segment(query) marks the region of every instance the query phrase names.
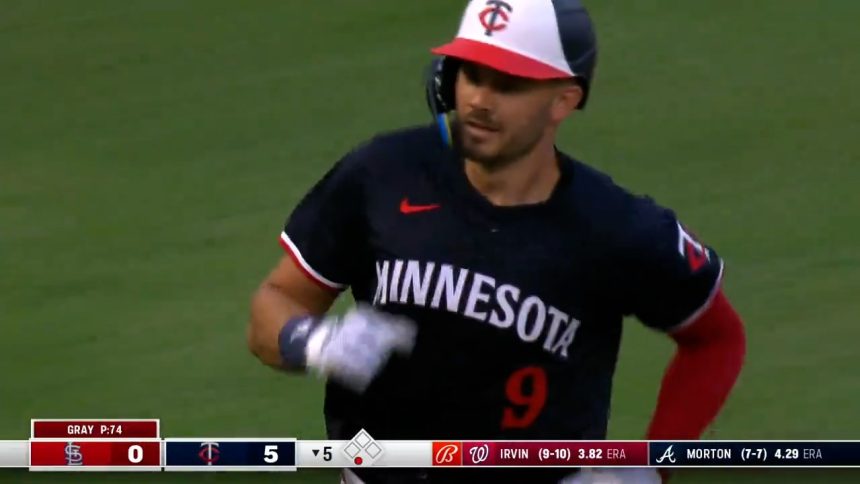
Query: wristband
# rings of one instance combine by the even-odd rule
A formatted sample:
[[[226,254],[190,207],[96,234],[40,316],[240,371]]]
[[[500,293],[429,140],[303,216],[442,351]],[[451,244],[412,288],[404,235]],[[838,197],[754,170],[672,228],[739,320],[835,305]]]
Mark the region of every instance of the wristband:
[[[292,318],[284,325],[279,334],[279,349],[282,360],[282,365],[285,369],[294,370],[305,370],[307,365],[307,344],[311,335],[318,326],[322,323],[321,319],[306,315]]]

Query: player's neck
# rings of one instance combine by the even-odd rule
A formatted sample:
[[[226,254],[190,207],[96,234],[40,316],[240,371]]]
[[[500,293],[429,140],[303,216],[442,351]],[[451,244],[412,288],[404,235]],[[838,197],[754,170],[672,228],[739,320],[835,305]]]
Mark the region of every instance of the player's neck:
[[[529,154],[500,168],[490,170],[479,163],[467,159],[465,165],[466,176],[473,187],[494,205],[499,206],[509,206],[535,204],[543,202],[549,199],[560,177],[560,171],[556,154],[553,144],[548,143],[540,145]]]

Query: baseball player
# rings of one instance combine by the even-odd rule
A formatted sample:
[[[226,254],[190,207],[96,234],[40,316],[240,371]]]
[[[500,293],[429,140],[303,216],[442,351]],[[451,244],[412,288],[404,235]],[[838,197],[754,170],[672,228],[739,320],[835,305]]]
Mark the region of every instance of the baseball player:
[[[612,382],[625,316],[631,316],[674,340],[678,348],[665,374],[651,423],[643,437],[650,439],[697,439],[718,413],[739,374],[745,354],[744,326],[722,291],[723,260],[678,220],[674,212],[617,185],[612,179],[556,148],[556,133],[564,121],[586,105],[598,54],[591,18],[578,0],[473,0],[467,4],[456,39],[436,49],[426,91],[434,123],[378,135],[344,156],[313,186],[290,215],[279,240],[287,252],[254,295],[248,337],[251,350],[263,363],[285,371],[314,373],[327,378],[324,412],[329,439],[349,440],[362,428],[378,439],[529,439],[590,440],[606,438]],[[344,474],[345,482],[384,483],[441,482],[578,482],[659,483],[654,469],[625,469],[575,473],[575,469],[481,471],[477,470],[360,469]],[[342,316],[328,314],[334,300],[349,287],[357,304]]]

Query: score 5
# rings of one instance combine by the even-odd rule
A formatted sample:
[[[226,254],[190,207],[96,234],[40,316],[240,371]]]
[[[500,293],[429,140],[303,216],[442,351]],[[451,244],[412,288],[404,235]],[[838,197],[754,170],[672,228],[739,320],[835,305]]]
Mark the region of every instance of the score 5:
[[[295,471],[295,439],[196,438],[167,438],[165,442],[165,461],[164,466],[166,471],[182,470],[211,471],[243,471],[262,470]]]
[[[278,453],[278,445],[264,445],[264,452],[263,461],[268,464],[273,464],[277,463],[279,458]],[[323,460],[327,462],[332,460],[331,446],[325,446],[322,450],[322,456]],[[316,451],[313,455],[317,455]]]
[[[249,457],[245,465],[251,465],[263,467],[295,466],[295,441],[283,442],[276,440],[267,440],[269,441],[247,442],[246,444]],[[223,448],[227,444],[222,444],[222,456],[224,456]]]
[[[264,455],[263,459],[265,463],[270,464],[277,463],[278,459],[278,445],[264,445]]]

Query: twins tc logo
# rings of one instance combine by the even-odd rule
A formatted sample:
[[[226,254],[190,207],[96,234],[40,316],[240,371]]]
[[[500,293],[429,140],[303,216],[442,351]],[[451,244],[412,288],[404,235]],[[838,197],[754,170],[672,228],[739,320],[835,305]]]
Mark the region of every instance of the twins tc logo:
[[[701,243],[688,231],[678,221],[677,225],[678,229],[678,251],[681,257],[685,259],[693,272],[697,271],[710,261],[710,252],[708,248]]]
[[[490,36],[494,33],[505,29],[509,21],[509,13],[512,13],[513,9],[511,5],[501,0],[488,0],[486,3],[489,7],[480,12],[479,17],[481,23],[485,30],[485,35]]]
[[[216,442],[204,442],[200,444],[200,449],[198,453],[198,457],[205,463],[210,466],[216,463],[220,458],[220,453],[219,444]]]

